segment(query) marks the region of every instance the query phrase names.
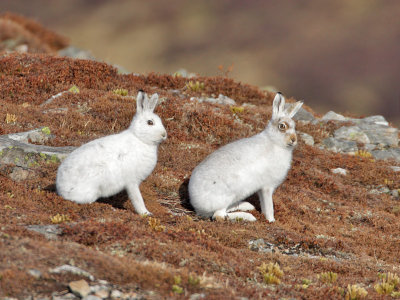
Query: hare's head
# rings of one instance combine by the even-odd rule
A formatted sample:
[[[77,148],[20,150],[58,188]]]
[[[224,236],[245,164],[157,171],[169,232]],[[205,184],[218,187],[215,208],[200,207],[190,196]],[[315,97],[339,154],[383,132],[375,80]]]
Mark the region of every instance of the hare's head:
[[[303,102],[298,102],[286,109],[285,108],[285,100],[281,93],[278,92],[275,97],[273,102],[273,106],[272,117],[268,125],[267,130],[271,139],[277,144],[281,146],[286,147],[293,148],[297,143],[297,137],[295,129],[295,123],[292,118],[302,106]]]
[[[167,138],[167,133],[165,129],[159,116],[153,113],[158,101],[158,94],[153,94],[150,99],[143,91],[139,91],[136,100],[137,110],[135,115],[130,126],[130,130],[142,141],[147,144],[159,144]]]

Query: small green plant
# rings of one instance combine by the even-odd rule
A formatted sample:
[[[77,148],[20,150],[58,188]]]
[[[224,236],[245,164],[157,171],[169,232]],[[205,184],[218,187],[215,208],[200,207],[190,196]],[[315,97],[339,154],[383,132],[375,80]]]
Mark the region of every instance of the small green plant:
[[[198,276],[193,275],[189,275],[188,278],[188,284],[192,286],[198,286],[200,283],[200,278],[196,277]]]
[[[303,279],[302,282],[302,288],[306,289],[311,285],[312,281],[309,279]]]
[[[258,268],[260,272],[263,277],[265,283],[268,284],[280,284],[282,278],[284,274],[279,265],[276,263],[269,262],[268,264],[266,263],[262,263],[262,265],[258,267]]]
[[[156,218],[150,217],[148,219],[148,223],[153,230],[159,232],[165,231],[165,226],[160,224],[160,220]]]
[[[392,180],[390,180],[386,178],[384,180],[384,184],[387,185],[391,185],[395,182]]]
[[[51,129],[50,131],[49,127],[43,127],[41,130],[41,132],[45,134],[46,135],[50,135],[51,133]]]
[[[128,90],[126,89],[119,88],[112,91],[112,92],[117,95],[123,96],[127,96],[128,94]]]
[[[378,275],[381,281],[373,287],[377,292],[378,293],[384,295],[388,295],[393,293],[396,287],[398,287],[400,283],[400,279],[397,274],[396,274],[390,272],[386,273],[382,273]]]
[[[80,93],[80,89],[75,85],[73,85],[68,91],[74,94]]]
[[[380,283],[375,285],[374,288],[378,294],[387,295],[392,293],[394,289],[394,285],[390,284],[386,282],[382,282]]]
[[[54,224],[58,224],[62,223],[69,222],[71,221],[68,215],[60,214],[58,214],[52,217],[50,217],[51,222]]]
[[[368,294],[368,292],[363,288],[357,285],[348,285],[347,288],[345,298],[345,300],[357,300],[365,298]]]
[[[400,298],[400,291],[395,291],[397,292],[392,292],[391,295],[391,297],[396,298]]]
[[[203,82],[195,81],[197,82],[189,81],[190,82],[186,83],[185,87],[190,90],[194,92],[198,92],[204,90],[205,88],[205,86]]]
[[[6,116],[5,120],[6,124],[12,124],[16,123],[17,119],[17,116],[15,114],[11,114],[7,113]]]
[[[182,281],[180,276],[178,275],[176,276],[174,276],[174,284],[172,286],[172,291],[175,293],[179,294],[183,293],[183,288],[180,286]]]
[[[243,112],[244,111],[244,107],[240,106],[230,106],[230,108],[231,112],[235,114],[239,114]]]
[[[372,154],[369,152],[365,150],[357,150],[354,155],[359,157],[368,158],[372,158]]]
[[[331,284],[337,281],[337,273],[329,271],[328,272],[324,272],[319,274],[318,277],[323,283],[327,283]]]

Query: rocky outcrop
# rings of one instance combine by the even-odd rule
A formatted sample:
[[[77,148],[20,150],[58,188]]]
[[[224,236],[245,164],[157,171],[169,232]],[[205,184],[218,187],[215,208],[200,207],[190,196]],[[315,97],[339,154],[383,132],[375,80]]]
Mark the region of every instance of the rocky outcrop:
[[[322,141],[322,146],[330,151],[354,154],[359,150],[365,151],[371,154],[376,159],[392,159],[400,162],[399,135],[399,129],[390,126],[383,116],[372,116],[361,119],[348,118],[330,111],[321,118],[320,121],[325,122],[332,121],[339,124],[346,122],[346,124],[353,123],[351,126],[345,125],[334,131],[333,136],[327,138]]]

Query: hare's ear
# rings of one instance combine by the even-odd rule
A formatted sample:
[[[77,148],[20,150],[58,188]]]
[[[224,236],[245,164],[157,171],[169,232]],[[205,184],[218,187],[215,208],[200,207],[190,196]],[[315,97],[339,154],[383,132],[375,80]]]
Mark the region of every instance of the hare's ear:
[[[277,119],[282,116],[284,115],[285,98],[283,96],[280,92],[278,92],[275,97],[273,101],[273,108],[272,119]]]
[[[289,118],[293,118],[293,117],[299,110],[303,104],[303,102],[299,101],[294,104],[296,105],[291,106],[291,109],[287,111],[287,114]]]
[[[159,95],[156,93],[152,95],[150,99],[148,97],[147,100],[144,104],[145,109],[148,111],[149,111],[153,112],[158,102]]]
[[[137,95],[136,101],[137,113],[142,113],[144,109],[144,104],[146,101],[147,95],[141,90],[140,89]]]

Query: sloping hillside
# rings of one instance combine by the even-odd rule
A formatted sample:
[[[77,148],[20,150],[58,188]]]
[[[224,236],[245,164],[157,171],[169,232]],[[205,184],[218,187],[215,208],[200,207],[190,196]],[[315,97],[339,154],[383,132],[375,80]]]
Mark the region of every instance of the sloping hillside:
[[[276,223],[269,224],[258,210],[253,212],[258,221],[253,223],[224,221],[218,222],[197,218],[188,203],[187,183],[193,168],[212,151],[228,142],[260,132],[270,119],[273,95],[258,88],[222,77],[205,77],[189,78],[157,74],[141,75],[120,75],[114,67],[100,62],[59,57],[48,54],[3,53],[0,59],[0,146],[0,296],[23,299],[29,296],[45,299],[76,299],[91,294],[101,298],[145,299],[178,298],[202,299],[277,298],[335,299],[367,294],[368,299],[384,298],[377,291],[399,296],[399,279],[388,272],[400,275],[398,251],[400,244],[399,160],[378,160],[370,155],[374,151],[398,152],[398,130],[383,124],[382,118],[371,120],[320,118],[307,105],[297,123],[297,130],[305,134],[294,153],[293,166],[286,181],[274,193]],[[71,149],[93,139],[118,132],[128,127],[135,110],[135,97],[139,88],[150,94],[157,92],[162,100],[156,111],[163,120],[169,136],[159,149],[159,159],[155,172],[140,186],[147,208],[153,213],[153,217],[141,217],[134,212],[125,192],[89,205],[80,205],[64,200],[55,193],[54,186],[57,168],[61,160]],[[354,126],[373,128],[379,122],[381,133],[397,143],[374,143],[370,135],[367,143],[354,142],[359,151],[331,152],[325,139],[338,139],[338,129]],[[231,105],[197,101],[203,97],[217,99],[220,94],[233,99],[237,104]],[[345,175],[331,171],[338,168],[346,170]],[[377,147],[365,151],[366,144]],[[257,198],[252,196],[251,200],[257,205]],[[310,143],[307,135],[312,136],[314,141]]]

